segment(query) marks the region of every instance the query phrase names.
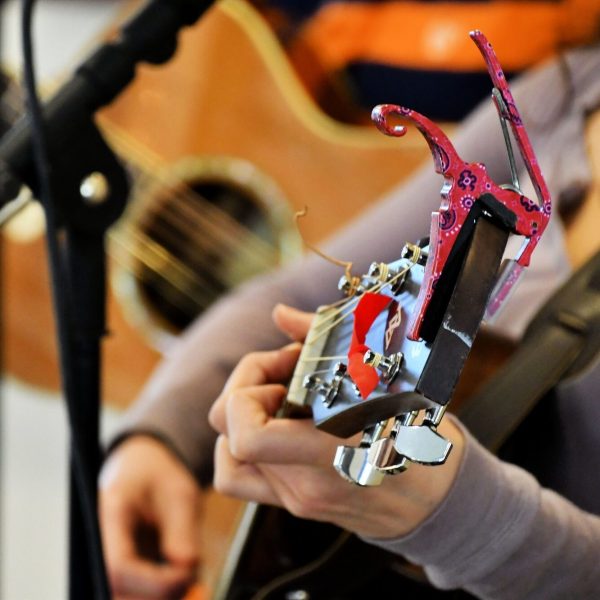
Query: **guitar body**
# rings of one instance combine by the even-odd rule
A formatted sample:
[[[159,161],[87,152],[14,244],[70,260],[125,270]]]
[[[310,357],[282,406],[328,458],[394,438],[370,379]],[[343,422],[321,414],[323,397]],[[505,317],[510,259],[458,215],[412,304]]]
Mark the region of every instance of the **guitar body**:
[[[293,211],[309,205],[314,214],[306,237],[318,240],[342,224],[408,174],[426,155],[427,150],[417,136],[410,136],[401,142],[387,139],[373,127],[344,125],[328,117],[316,106],[297,78],[272,32],[255,9],[242,0],[227,0],[216,5],[193,27],[181,32],[176,57],[164,67],[141,66],[135,81],[118,100],[102,112],[101,119],[109,132],[123,133],[144,148],[145,156],[155,155],[163,165],[176,165],[181,159],[192,156],[234,157],[244,160],[275,182]]]
[[[265,211],[275,239],[281,229],[288,245],[274,258],[275,265],[301,247],[294,230],[291,213],[307,205],[312,209],[303,232],[313,242],[334,231],[412,170],[427,151],[416,136],[399,142],[385,138],[373,128],[339,124],[321,112],[301,86],[271,31],[252,7],[239,0],[226,1],[213,8],[197,25],[181,33],[177,56],[164,67],[141,66],[135,82],[99,116],[99,123],[113,146],[153,188],[156,174],[188,184],[207,168],[226,184],[238,187],[246,180],[260,181],[249,194]],[[33,227],[24,214],[18,223],[3,232],[4,371],[45,390],[58,390],[59,382],[44,244],[39,227],[37,236],[12,232]],[[113,292],[109,299],[109,334],[104,345],[104,397],[110,405],[127,406],[137,394],[161,355],[148,341],[148,332],[131,325],[130,314],[137,317],[148,309],[135,297],[124,311],[122,296]],[[135,230],[147,212],[161,213],[163,200],[139,186],[123,222]],[[130,252],[133,243],[109,243],[109,252],[122,264],[134,279],[140,270]]]
[[[221,585],[211,597],[216,600],[361,600],[365,598],[396,597],[400,596],[414,600],[456,599],[461,600],[473,597],[465,592],[436,590],[429,585],[419,569],[376,547],[365,543],[353,535],[327,524],[297,518],[282,509],[266,506],[249,504],[246,513],[253,518],[252,525],[245,530],[242,525],[233,544],[244,544],[242,552],[238,555],[235,569],[225,570]]]
[[[229,563],[225,567],[219,588],[215,591],[214,600],[247,600],[252,597],[267,600],[283,599],[287,597],[341,599],[369,597],[367,583],[373,584],[373,579],[383,575],[390,563],[390,555],[361,542],[355,537],[331,525],[297,518],[282,509],[261,505],[249,504],[235,538]],[[236,566],[228,570],[234,559]],[[377,586],[378,593],[382,590]]]

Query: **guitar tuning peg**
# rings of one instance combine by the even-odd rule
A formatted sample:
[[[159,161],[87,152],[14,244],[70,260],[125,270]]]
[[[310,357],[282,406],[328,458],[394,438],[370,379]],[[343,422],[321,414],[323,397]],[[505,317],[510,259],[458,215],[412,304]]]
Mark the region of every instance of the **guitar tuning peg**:
[[[367,273],[367,277],[384,284],[390,282],[391,286],[390,291],[395,295],[400,291],[406,280],[408,274],[408,270],[404,269],[403,274],[399,275],[399,270],[390,268],[389,264],[377,262],[373,262],[370,266]]]
[[[365,291],[361,281],[360,277],[348,277],[347,275],[343,275],[340,279],[338,283],[338,290],[348,297],[361,295]]]
[[[399,455],[394,446],[394,438],[387,437],[376,440],[369,446],[352,447],[348,446],[338,446],[333,464],[338,473],[348,480],[362,486],[375,486],[380,485],[386,475],[399,473],[407,469],[408,461],[404,456]]]
[[[371,430],[366,430],[359,447],[338,446],[333,465],[340,475],[349,481],[362,486],[376,486],[381,484],[386,475],[399,473],[407,469],[409,462],[431,465],[444,464],[452,447],[452,443],[437,433],[436,427],[444,413],[444,407],[427,410],[421,425],[413,425],[420,411],[413,411],[398,417],[388,437],[381,437],[386,427],[386,422],[379,423]]]
[[[362,486],[376,486],[381,484],[385,475],[398,473],[406,470],[408,461],[405,457],[399,455],[394,447],[394,437],[381,437],[389,422],[383,421],[364,432],[363,438],[359,447],[338,446],[333,464],[338,473],[348,480]],[[412,423],[417,413],[415,412],[403,416],[401,422]]]
[[[323,402],[327,407],[331,406],[335,400],[340,390],[340,387],[347,371],[347,366],[343,363],[336,363],[333,369],[333,377],[331,382],[327,382],[316,376],[314,373],[306,376],[303,381],[303,387],[324,397]]]
[[[418,426],[410,425],[401,425],[397,428],[397,432],[394,443],[394,448],[398,453],[412,462],[429,465],[443,464],[446,460],[452,447],[452,443],[437,433],[434,427],[423,424]]]
[[[403,354],[399,352],[388,356],[369,350],[363,355],[363,362],[367,365],[374,367],[380,371],[383,382],[387,384],[391,383],[396,377],[400,371],[403,359]]]
[[[406,243],[401,252],[401,258],[411,261],[424,266],[426,262],[428,257],[428,253],[426,249],[418,244]]]
[[[376,468],[369,460],[370,447],[362,447],[339,446],[334,457],[333,466],[340,475],[349,481],[357,484],[361,486],[376,486],[381,484],[385,476],[384,472]]]
[[[385,437],[376,441],[371,445],[368,460],[373,466],[386,474],[396,474],[405,471],[408,466],[408,460],[397,452],[394,446],[395,437]]]
[[[369,277],[376,279],[380,281],[385,282],[388,280],[390,272],[389,266],[386,263],[372,262],[367,272]]]

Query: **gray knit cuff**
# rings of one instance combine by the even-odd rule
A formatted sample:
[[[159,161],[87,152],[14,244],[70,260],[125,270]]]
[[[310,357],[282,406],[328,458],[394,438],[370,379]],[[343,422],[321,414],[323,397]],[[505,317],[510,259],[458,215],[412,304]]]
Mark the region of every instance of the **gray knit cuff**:
[[[539,508],[539,485],[531,475],[521,469],[502,462],[487,451],[469,434],[465,432],[466,443],[463,459],[456,478],[445,500],[427,520],[406,536],[392,540],[366,539],[367,541],[399,555],[424,568],[431,582],[440,589],[452,589],[468,587],[469,582],[479,581],[501,564],[521,545],[528,534]]]

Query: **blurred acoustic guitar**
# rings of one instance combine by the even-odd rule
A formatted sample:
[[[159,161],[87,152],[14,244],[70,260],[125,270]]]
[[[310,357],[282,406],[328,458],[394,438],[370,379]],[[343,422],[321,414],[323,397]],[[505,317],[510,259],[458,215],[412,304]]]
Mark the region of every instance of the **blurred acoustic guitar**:
[[[415,136],[398,144],[370,127],[342,124],[324,113],[305,90],[270,28],[255,9],[243,0],[226,0],[218,4],[195,26],[181,33],[177,55],[166,67],[141,67],[135,81],[98,119],[111,145],[129,163],[135,183],[128,212],[110,239],[112,291],[108,300],[108,332],[103,351],[103,393],[106,403],[122,408],[133,401],[173,334],[239,281],[285,261],[302,250],[293,221],[292,214],[306,205],[311,209],[302,231],[312,243],[336,230],[408,174],[427,156],[427,147]],[[44,243],[38,215],[32,207],[2,230],[3,371],[35,387],[57,392],[59,382]],[[239,503],[212,495],[208,498],[207,523],[202,529],[206,579],[210,580],[225,555]]]
[[[102,128],[114,149],[126,160],[136,181],[128,212],[110,238],[112,292],[109,302],[109,331],[104,350],[104,397],[110,405],[125,406],[134,398],[165,347],[176,333],[220,296],[246,278],[277,265],[301,251],[301,241],[293,223],[293,213],[307,205],[312,209],[303,232],[313,243],[330,234],[413,170],[427,151],[415,136],[398,144],[367,126],[344,125],[320,110],[300,82],[271,29],[253,7],[242,0],[226,0],[215,5],[196,26],[182,32],[176,57],[164,67],[142,66],[134,83],[98,117]],[[18,378],[45,390],[59,389],[43,240],[22,235],[30,217],[25,215],[4,231],[4,370]]]

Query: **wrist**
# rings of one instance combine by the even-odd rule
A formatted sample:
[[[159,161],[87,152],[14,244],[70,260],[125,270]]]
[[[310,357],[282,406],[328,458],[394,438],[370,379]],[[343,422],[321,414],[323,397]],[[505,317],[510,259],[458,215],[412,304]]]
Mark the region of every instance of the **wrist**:
[[[467,432],[463,430],[465,438],[462,459],[454,481],[440,505],[418,527],[402,536],[364,536],[366,540],[425,568],[428,576],[434,585],[447,589],[465,587],[466,579],[473,581],[488,574],[516,551],[530,531],[539,507],[540,488],[534,477],[519,468],[501,461],[485,449]]]
[[[451,419],[446,418],[438,428],[438,433],[452,442],[452,448],[445,464],[432,466],[411,463],[406,471],[397,475],[386,477],[381,486],[367,490],[367,495],[375,496],[364,503],[376,507],[377,509],[368,511],[369,519],[365,520],[364,526],[358,531],[359,535],[381,539],[396,538],[406,536],[421,525],[441,506],[448,495],[455,481],[463,459],[465,439],[462,429]]]

